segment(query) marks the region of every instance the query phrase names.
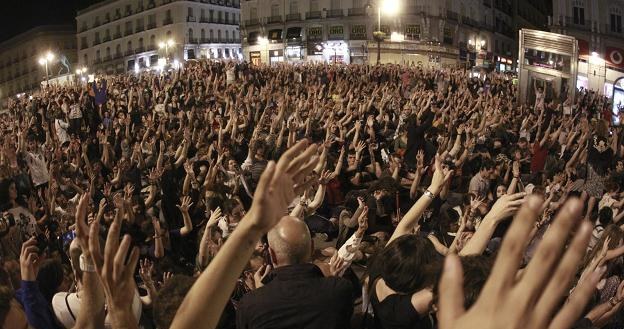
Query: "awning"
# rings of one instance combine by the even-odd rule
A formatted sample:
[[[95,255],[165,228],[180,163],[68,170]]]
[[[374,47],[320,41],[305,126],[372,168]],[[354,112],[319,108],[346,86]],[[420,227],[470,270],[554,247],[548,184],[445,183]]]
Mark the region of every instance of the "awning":
[[[302,28],[300,27],[291,27],[287,29],[286,39],[290,40],[293,39],[301,39],[302,37]]]
[[[273,29],[275,30],[270,30],[268,36],[268,40],[282,40],[282,29]]]
[[[258,40],[258,38],[259,32],[255,31],[257,32],[250,32],[248,35],[247,41],[249,45],[257,44]]]

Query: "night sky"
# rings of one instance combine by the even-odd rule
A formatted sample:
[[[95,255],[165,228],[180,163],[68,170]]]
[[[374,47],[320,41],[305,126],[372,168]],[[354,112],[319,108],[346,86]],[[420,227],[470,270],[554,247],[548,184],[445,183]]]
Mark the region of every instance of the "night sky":
[[[0,0],[0,16],[2,20],[2,29],[0,29],[0,42],[40,25],[61,24],[71,24],[75,26],[75,19],[76,11],[85,8],[94,3],[100,2],[97,0],[17,0],[13,1],[7,0]]]

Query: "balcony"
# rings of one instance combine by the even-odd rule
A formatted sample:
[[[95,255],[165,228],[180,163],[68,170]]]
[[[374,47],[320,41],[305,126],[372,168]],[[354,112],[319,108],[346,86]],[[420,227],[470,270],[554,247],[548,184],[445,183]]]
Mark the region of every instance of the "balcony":
[[[95,64],[100,64],[102,62],[100,58],[96,58],[93,62]]]
[[[458,13],[451,11],[447,10],[446,16],[448,20],[457,21],[458,21],[459,16]]]
[[[123,57],[123,54],[120,52],[119,52],[115,54],[113,58],[114,59],[119,59]]]
[[[618,31],[617,27],[619,26],[613,26],[613,30],[611,25],[605,24],[607,25],[604,25],[604,33],[613,36],[620,37],[620,38],[624,36],[623,33],[622,27],[620,26]]]
[[[209,23],[209,19],[206,17],[200,17],[199,22],[202,23]]]
[[[348,16],[365,16],[366,14],[366,8],[349,8],[348,11]]]
[[[321,11],[311,11],[306,13],[306,19],[317,19],[321,18]]]
[[[106,36],[103,38],[103,42],[107,42],[112,40],[111,39],[110,36]]]
[[[286,21],[299,21],[301,20],[301,16],[300,13],[291,13],[286,15]]]
[[[147,9],[150,9],[155,8],[155,3],[154,1],[150,1],[147,6]]]
[[[201,44],[207,44],[212,43],[212,40],[209,38],[201,38],[200,41]]]
[[[157,49],[155,45],[150,45],[147,47],[147,51],[153,51]]]
[[[80,33],[84,32],[88,30],[88,27],[85,25],[83,25],[80,29],[79,33],[80,31]]]
[[[198,38],[189,38],[189,43],[192,44],[198,44]]]
[[[149,23],[147,26],[147,30],[149,30],[153,29],[157,27],[155,22],[153,23]]]
[[[123,54],[126,56],[130,56],[134,54],[133,50],[128,50]]]
[[[565,22],[566,20],[566,25],[574,27],[580,30],[587,30],[587,31],[591,30],[591,22],[590,20],[580,21],[575,22],[573,18],[574,17],[566,17]]]
[[[101,44],[101,43],[99,39],[95,39],[93,43],[93,47],[94,46]]]
[[[141,46],[141,47],[136,48],[135,53],[141,53],[145,51],[145,47]]]
[[[196,22],[196,18],[193,16],[187,16],[187,22]]]
[[[276,16],[272,16],[268,17],[267,22],[267,23],[271,24],[272,23],[282,23],[282,16],[280,15]]]
[[[171,18],[167,18],[163,20],[163,25],[169,25],[173,23],[172,19]]]
[[[343,17],[344,15],[344,11],[341,9],[330,9],[327,13],[327,17],[331,18],[334,17]]]
[[[134,33],[133,32],[131,29],[126,29],[124,33],[124,36],[128,36]]]
[[[110,59],[112,59],[110,55],[108,55],[103,58],[103,62],[107,62],[112,60]]]
[[[252,18],[254,19],[245,20],[244,23],[245,26],[254,26],[259,24],[259,20],[256,18]]]
[[[144,27],[145,26],[138,26],[135,31],[135,33],[141,32],[145,30]]]
[[[84,50],[84,49],[88,48],[88,45],[84,43],[83,43],[80,48],[80,50]]]
[[[114,35],[114,39],[118,39],[122,37],[121,33],[119,32],[118,32]]]

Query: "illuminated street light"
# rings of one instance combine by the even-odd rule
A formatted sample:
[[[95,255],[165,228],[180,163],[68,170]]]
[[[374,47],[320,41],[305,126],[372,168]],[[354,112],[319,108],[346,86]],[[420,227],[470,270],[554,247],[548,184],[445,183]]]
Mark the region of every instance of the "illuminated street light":
[[[405,39],[403,34],[396,32],[392,32],[390,38],[391,42],[403,42]]]
[[[46,86],[50,85],[49,84],[49,78],[48,65],[54,58],[55,57],[53,53],[49,51],[45,54],[46,55],[41,56],[38,61],[40,65],[45,66],[46,76]]]
[[[399,2],[396,0],[379,0],[381,1],[379,10],[384,12],[383,13],[386,15],[393,16],[397,14],[399,10]]]
[[[375,38],[377,41],[377,61],[376,61],[379,66],[380,62],[380,50],[381,42],[384,38],[384,34],[381,30],[381,18],[382,12],[389,16],[393,16],[397,14],[399,10],[399,0],[379,0],[377,5],[378,9],[378,30],[374,34]]]
[[[166,53],[166,57],[168,60],[168,51],[169,47],[171,47],[175,45],[173,39],[169,39],[165,41],[161,41],[159,44],[159,48],[162,49],[164,48]]]

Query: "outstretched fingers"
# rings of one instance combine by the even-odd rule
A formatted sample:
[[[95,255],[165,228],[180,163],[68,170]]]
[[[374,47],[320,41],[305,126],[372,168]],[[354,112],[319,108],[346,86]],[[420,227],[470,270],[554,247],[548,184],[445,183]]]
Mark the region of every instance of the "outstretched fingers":
[[[440,329],[452,328],[457,318],[458,318],[465,312],[464,307],[463,276],[463,270],[458,256],[454,254],[450,254],[446,256],[443,273],[439,285],[439,310],[437,314],[440,324]]]

